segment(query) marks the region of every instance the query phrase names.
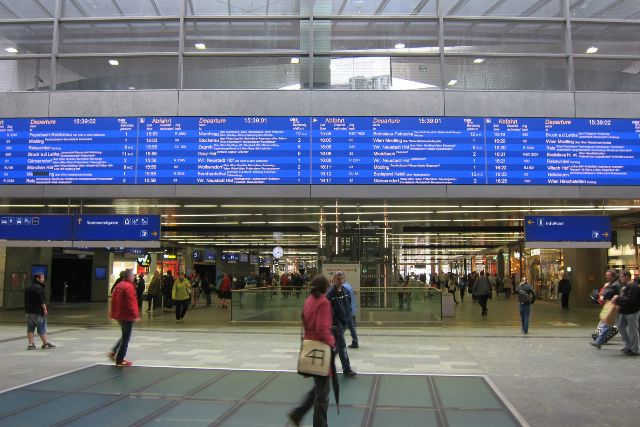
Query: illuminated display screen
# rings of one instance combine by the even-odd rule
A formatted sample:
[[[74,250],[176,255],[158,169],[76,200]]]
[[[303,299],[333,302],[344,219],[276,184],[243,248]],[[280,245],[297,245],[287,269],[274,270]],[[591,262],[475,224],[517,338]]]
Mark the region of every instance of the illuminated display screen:
[[[515,185],[640,185],[640,119],[511,118],[449,117],[235,117],[133,117],[0,119],[0,135],[2,163],[2,184],[121,184],[222,185],[249,184],[328,185],[440,184]]]

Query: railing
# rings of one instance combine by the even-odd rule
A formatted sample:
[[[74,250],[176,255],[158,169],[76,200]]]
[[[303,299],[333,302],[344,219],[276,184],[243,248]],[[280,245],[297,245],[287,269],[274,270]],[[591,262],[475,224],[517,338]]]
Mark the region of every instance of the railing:
[[[422,324],[442,322],[442,294],[437,288],[412,287],[369,287],[361,289],[357,296],[358,300],[357,323],[371,325],[385,323],[418,323]],[[269,287],[237,290],[232,291],[231,316],[231,322],[254,322],[258,323],[281,322],[298,322],[301,316],[302,307],[307,296],[307,288],[291,288]]]

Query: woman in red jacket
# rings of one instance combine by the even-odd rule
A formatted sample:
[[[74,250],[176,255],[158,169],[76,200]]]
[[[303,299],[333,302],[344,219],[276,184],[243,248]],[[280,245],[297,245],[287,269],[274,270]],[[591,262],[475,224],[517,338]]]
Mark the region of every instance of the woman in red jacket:
[[[311,281],[311,295],[306,299],[303,310],[304,339],[321,341],[333,348],[335,347],[335,338],[332,332],[332,317],[331,306],[325,295],[329,286],[329,282],[326,277],[319,275]],[[327,414],[329,402],[330,377],[333,373],[326,377],[314,377],[314,387],[304,398],[300,405],[288,413],[289,419],[295,426],[299,426],[304,415],[313,406],[314,410],[313,421],[313,427],[327,427]]]
[[[130,268],[125,271],[124,279],[117,284],[113,289],[111,306],[111,318],[117,320],[121,327],[122,334],[121,337],[108,355],[110,359],[115,360],[117,366],[132,366],[131,362],[125,359],[134,322],[139,320],[139,310],[137,302],[136,287],[132,284],[135,278],[135,274]]]

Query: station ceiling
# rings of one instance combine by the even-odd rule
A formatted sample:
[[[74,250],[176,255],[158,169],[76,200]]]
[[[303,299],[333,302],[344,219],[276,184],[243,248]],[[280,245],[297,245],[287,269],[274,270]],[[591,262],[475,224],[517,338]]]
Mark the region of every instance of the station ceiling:
[[[336,236],[357,236],[372,242],[384,239],[388,245],[425,256],[438,255],[448,258],[478,254],[522,240],[523,219],[525,215],[610,215],[614,228],[631,228],[640,223],[640,200],[574,200],[566,201],[555,199],[519,200],[486,199],[476,200],[426,199],[422,200],[346,199],[308,199],[297,201],[278,199],[239,199],[209,200],[199,199],[86,199],[54,200],[0,199],[0,213],[26,213],[143,214],[161,214],[163,245],[213,247],[226,251],[243,251],[268,255],[275,245],[283,246],[286,254],[301,259],[315,259],[323,238],[322,246]]]

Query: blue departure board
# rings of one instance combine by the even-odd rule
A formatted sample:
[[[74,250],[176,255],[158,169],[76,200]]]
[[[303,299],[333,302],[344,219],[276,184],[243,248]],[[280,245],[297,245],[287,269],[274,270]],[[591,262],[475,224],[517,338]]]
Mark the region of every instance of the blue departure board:
[[[484,135],[482,118],[442,117],[314,117],[312,121],[312,184],[485,184]]]
[[[291,117],[169,117],[101,117],[0,119],[0,153],[2,165],[1,184],[106,184],[233,185],[237,184],[342,185],[426,184],[513,185],[640,185],[640,119],[609,119],[465,117],[309,117],[305,116]]]

